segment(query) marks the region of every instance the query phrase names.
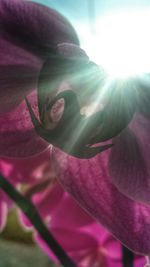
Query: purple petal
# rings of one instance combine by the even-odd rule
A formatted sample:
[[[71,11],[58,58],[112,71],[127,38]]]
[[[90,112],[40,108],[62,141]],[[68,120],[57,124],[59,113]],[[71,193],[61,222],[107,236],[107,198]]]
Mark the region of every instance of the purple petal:
[[[65,18],[55,11],[42,5],[28,1],[14,0],[0,0],[0,22],[1,26],[0,39],[0,89],[0,114],[0,155],[11,157],[27,157],[38,153],[46,148],[48,144],[38,137],[33,128],[28,111],[24,102],[22,102],[26,94],[37,88],[37,82],[41,68],[47,57],[49,57],[53,49],[52,47],[57,47],[57,44],[66,42],[69,43],[79,44],[77,36],[73,28]],[[37,104],[33,107],[37,110]]]
[[[4,30],[2,34],[6,39],[18,44],[24,48],[24,47],[29,50],[40,55],[44,53],[44,49],[50,48],[54,45],[61,43],[70,43],[79,44],[78,38],[74,29],[68,21],[58,12],[43,5],[29,1],[19,0],[1,0],[0,5],[0,20]]]
[[[58,175],[60,181],[66,190],[72,194],[73,196],[81,205],[85,209],[93,216],[118,239],[133,251],[143,254],[150,254],[150,239],[149,235],[150,229],[149,219],[150,215],[150,208],[129,199],[118,191],[111,182],[111,179],[108,174],[108,164],[109,152],[105,152],[89,160],[83,160],[74,158],[69,156],[57,149],[54,149],[53,153],[54,157],[57,161],[56,168]]]
[[[62,44],[58,44],[57,47],[59,54],[62,55],[67,58],[67,57],[71,59],[82,61],[82,60],[86,63],[90,62],[89,61],[89,59],[84,50],[78,46],[70,43],[60,43]]]
[[[52,47],[56,46],[57,44],[65,42],[78,44],[78,38],[73,28],[65,18],[55,11],[45,6],[28,1],[18,0],[0,0],[0,23],[1,27],[0,38],[0,91],[0,112],[8,111],[19,104],[26,94],[37,87],[37,81],[41,67],[46,57],[50,55]]]
[[[49,144],[47,143],[37,135],[33,127],[28,109],[24,101],[17,107],[17,108],[10,112],[4,114],[0,116],[0,155],[2,156],[15,157],[27,157],[39,153],[45,149]],[[37,112],[37,101],[36,96],[37,95],[33,94],[30,96],[30,100],[36,112]]]
[[[150,204],[150,160],[149,162],[150,156],[150,125],[149,118],[138,114],[136,114],[133,119],[133,120],[130,124],[129,130],[125,130],[119,137],[115,138],[114,143],[115,143],[114,147],[111,152],[109,164],[109,168],[110,172],[111,180],[116,187],[124,194],[131,198],[144,203]]]
[[[0,66],[0,114],[11,110],[19,104],[24,98],[25,94],[29,93],[29,92],[37,87],[37,79],[42,65],[42,61],[33,55],[19,47],[15,47],[15,45],[4,40],[1,40],[0,36],[0,58],[1,56]]]

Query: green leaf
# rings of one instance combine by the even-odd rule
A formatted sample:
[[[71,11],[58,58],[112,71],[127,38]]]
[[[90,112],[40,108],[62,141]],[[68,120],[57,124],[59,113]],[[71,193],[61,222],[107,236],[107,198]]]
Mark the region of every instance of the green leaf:
[[[0,266],[5,267],[53,267],[57,266],[50,262],[50,261],[47,256],[42,253],[39,248],[34,245],[26,245],[21,243],[21,244],[9,241],[6,241],[2,239],[0,239]]]

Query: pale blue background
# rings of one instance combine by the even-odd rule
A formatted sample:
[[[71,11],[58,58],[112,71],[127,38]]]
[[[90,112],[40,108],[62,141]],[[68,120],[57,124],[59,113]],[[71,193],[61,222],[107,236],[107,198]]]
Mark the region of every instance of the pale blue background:
[[[77,31],[76,25],[78,25],[84,21],[84,25],[87,25],[87,30],[88,28],[90,32],[90,28],[92,23],[90,25],[90,17],[92,21],[92,12],[91,10],[91,15],[89,18],[89,15],[88,2],[95,3],[95,10],[96,14],[95,18],[100,18],[100,16],[107,15],[107,13],[113,12],[114,11],[118,9],[120,10],[124,9],[129,10],[130,8],[135,9],[133,8],[150,7],[150,0],[34,0],[32,1],[37,2],[48,6],[55,9],[68,18],[75,28]],[[79,37],[80,39],[80,34]]]
[[[75,28],[77,31],[76,25],[80,23],[80,22],[84,22],[84,25],[87,25],[87,28],[89,28],[89,32],[92,24],[90,21],[90,18],[93,19],[92,13],[92,9],[89,17],[89,15],[88,2],[95,3],[95,19],[100,17],[101,15],[105,15],[108,13],[118,9],[125,9],[127,10],[131,8],[133,9],[136,8],[146,7],[150,7],[150,0],[34,0],[32,1],[37,2],[48,6],[55,9],[68,18]],[[79,37],[80,39],[80,34]]]
[[[41,3],[50,7],[52,7],[56,9],[60,12],[65,15],[69,18],[74,21],[79,19],[82,20],[86,20],[88,16],[88,10],[87,6],[88,0],[33,0],[36,2]],[[127,9],[130,7],[135,8],[133,7],[138,7],[149,6],[150,8],[150,0],[91,0],[91,2],[95,2],[97,16],[98,16],[107,12],[114,9],[126,8]]]

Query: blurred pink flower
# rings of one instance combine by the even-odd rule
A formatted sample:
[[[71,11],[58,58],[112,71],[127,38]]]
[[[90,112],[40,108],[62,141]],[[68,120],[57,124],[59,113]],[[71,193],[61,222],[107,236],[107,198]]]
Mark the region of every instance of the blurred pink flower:
[[[46,189],[41,188],[41,191],[36,191],[37,186],[36,183],[27,191],[27,196],[31,198],[51,232],[56,239],[70,256],[76,263],[78,267],[122,267],[122,248],[120,243],[116,240],[101,226],[94,220],[83,210],[78,205],[60,186],[56,181],[53,185],[51,183]],[[57,260],[50,250],[41,238],[36,232],[35,234],[35,239],[38,244],[50,257],[52,259],[57,262]],[[20,219],[22,224],[27,228],[31,228],[32,226],[26,217],[20,212]],[[141,267],[145,262],[144,258],[136,256],[134,266],[137,267]]]
[[[7,219],[8,211],[11,207],[12,209],[13,204],[12,202],[6,194],[0,188],[0,231],[2,231],[5,226]],[[18,180],[18,172],[17,175],[14,180],[12,177],[11,173],[13,169],[12,163],[6,162],[2,159],[0,159],[0,173],[4,175],[13,186],[17,186]]]
[[[24,186],[26,187],[30,185],[36,181],[40,180],[42,175],[44,175],[43,170],[44,166],[48,164],[50,165],[50,150],[48,149],[42,153],[34,157],[18,160],[20,159],[11,159],[1,158],[0,161],[0,173],[15,187],[19,189],[20,187]],[[0,231],[2,231],[6,223],[8,210],[13,207],[14,203],[13,204],[11,200],[1,189],[0,191]],[[36,170],[36,176],[35,173],[35,168]]]
[[[56,239],[79,266],[84,267],[104,266],[117,267],[121,266],[121,245],[109,234],[78,206],[76,202],[63,190],[59,184],[55,182],[55,185],[50,185],[46,189],[39,192],[38,193],[34,192],[34,186],[36,189],[36,184],[30,188],[27,195],[31,197],[30,191],[32,193],[32,199],[51,232]],[[35,239],[42,248],[53,260],[57,261],[56,259],[47,246],[36,232]],[[23,214],[21,214],[20,217],[22,223],[27,227],[32,227],[29,222]]]
[[[19,160],[15,159],[1,159],[0,164],[2,173],[15,186],[21,185],[25,185],[26,190],[25,193],[26,197],[31,199],[40,213],[42,218],[46,223],[48,227],[56,239],[73,259],[77,263],[79,267],[95,267],[99,266],[110,267],[122,267],[122,257],[121,244],[116,240],[100,225],[83,210],[78,205],[69,195],[68,193],[63,190],[56,180],[55,164],[51,155],[51,149],[46,149],[48,150],[36,156],[26,159]],[[55,257],[37,233],[35,233],[35,239],[38,244],[53,260],[57,262]],[[31,228],[32,226],[26,217],[19,211],[20,220],[23,225],[28,228]],[[7,199],[3,192],[4,196],[0,201],[0,207],[3,202],[9,208],[13,207],[11,201]],[[136,262],[135,267],[140,267],[144,263],[144,259],[138,257],[135,262]],[[4,220],[6,220],[6,214],[0,210],[0,217],[3,221],[0,225],[4,226]]]

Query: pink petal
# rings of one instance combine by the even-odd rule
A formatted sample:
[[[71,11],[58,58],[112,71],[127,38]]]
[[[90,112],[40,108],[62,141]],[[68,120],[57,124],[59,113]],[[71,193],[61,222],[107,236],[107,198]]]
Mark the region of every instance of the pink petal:
[[[37,194],[33,195],[33,199],[32,197],[33,202],[37,208],[42,217],[42,218],[46,219],[44,218],[50,217],[50,221],[51,219],[51,218],[57,209],[57,208],[61,202],[63,198],[64,192],[64,191],[61,186],[59,186],[56,182],[56,185],[51,185],[47,186],[47,187],[42,193],[42,191]]]
[[[3,230],[6,224],[8,212],[8,206],[10,206],[10,203],[8,199],[7,201],[3,200],[5,199],[5,196],[3,196],[3,192],[0,191],[0,232]],[[6,202],[8,201],[8,203]]]
[[[130,124],[130,130],[126,130],[118,137],[114,141],[115,145],[111,152],[109,166],[111,180],[116,187],[124,194],[129,197],[133,199],[150,205],[150,160],[149,162],[150,156],[150,124],[149,119],[139,114],[135,114],[133,121]]]
[[[110,235],[110,241],[113,240],[114,242],[114,247],[113,251],[104,244],[102,239],[100,243],[101,235],[101,227],[97,225],[97,231],[94,235],[94,228],[93,226],[97,224],[95,223],[81,229],[77,228],[72,228],[71,231],[66,229],[58,228],[51,228],[51,224],[49,227],[55,237],[59,242],[65,250],[72,258],[77,264],[77,266],[82,267],[100,266],[111,267],[122,267],[122,261],[121,256],[122,258],[121,246],[119,242],[115,240]],[[38,235],[34,235],[37,242],[46,253],[55,261],[57,260],[52,253]],[[88,233],[88,227],[90,231]],[[115,253],[115,255],[112,254]]]
[[[14,203],[11,198],[9,198],[1,189],[0,192],[0,233],[3,230],[6,225],[8,214],[10,210],[14,207]]]
[[[134,262],[134,266],[137,267],[139,267],[144,266],[145,262],[146,264],[145,257],[136,257]]]
[[[83,233],[79,231],[71,229],[71,230],[64,229],[58,228],[54,228],[56,229],[52,229],[52,233],[55,238],[70,256],[71,257],[76,261],[74,262],[78,262],[82,259],[85,258],[89,255],[90,255],[92,250],[98,246],[97,241],[91,236],[86,233]],[[56,259],[47,246],[40,237],[39,235],[35,235],[35,238],[38,243],[41,247],[52,259],[56,260]]]
[[[50,152],[50,148],[47,148],[46,150],[39,154],[35,156],[21,159],[15,158],[1,158],[0,163],[0,169],[4,176],[8,177],[9,181],[11,181],[15,183],[19,183],[28,185],[32,186],[32,184],[41,180],[45,174],[44,171],[48,164],[49,170],[53,169],[51,167]]]
[[[53,149],[53,155],[58,164],[56,164],[56,168],[58,175],[60,181],[66,190],[72,194],[73,196],[81,205],[85,209],[98,221],[105,227],[118,239],[133,251],[143,254],[150,254],[150,239],[149,235],[150,229],[149,219],[150,215],[150,210],[148,207],[131,200],[122,194],[114,187],[108,174],[108,162],[109,152],[105,152],[89,160],[81,160],[69,156],[57,149]]]
[[[121,261],[122,251],[121,244],[115,239],[113,237],[108,231],[99,224],[93,220],[93,224],[91,224],[88,226],[84,227],[84,231],[88,232],[90,234],[94,237],[95,237],[98,242],[100,247],[104,250],[106,256],[111,259],[117,261],[117,260]]]
[[[64,193],[62,198],[59,204],[53,213],[51,219],[51,224],[50,222],[51,227],[55,227],[59,228],[68,229],[81,228],[92,224],[93,223],[93,219],[82,209],[81,208],[68,193]],[[47,213],[49,210],[48,208]]]

